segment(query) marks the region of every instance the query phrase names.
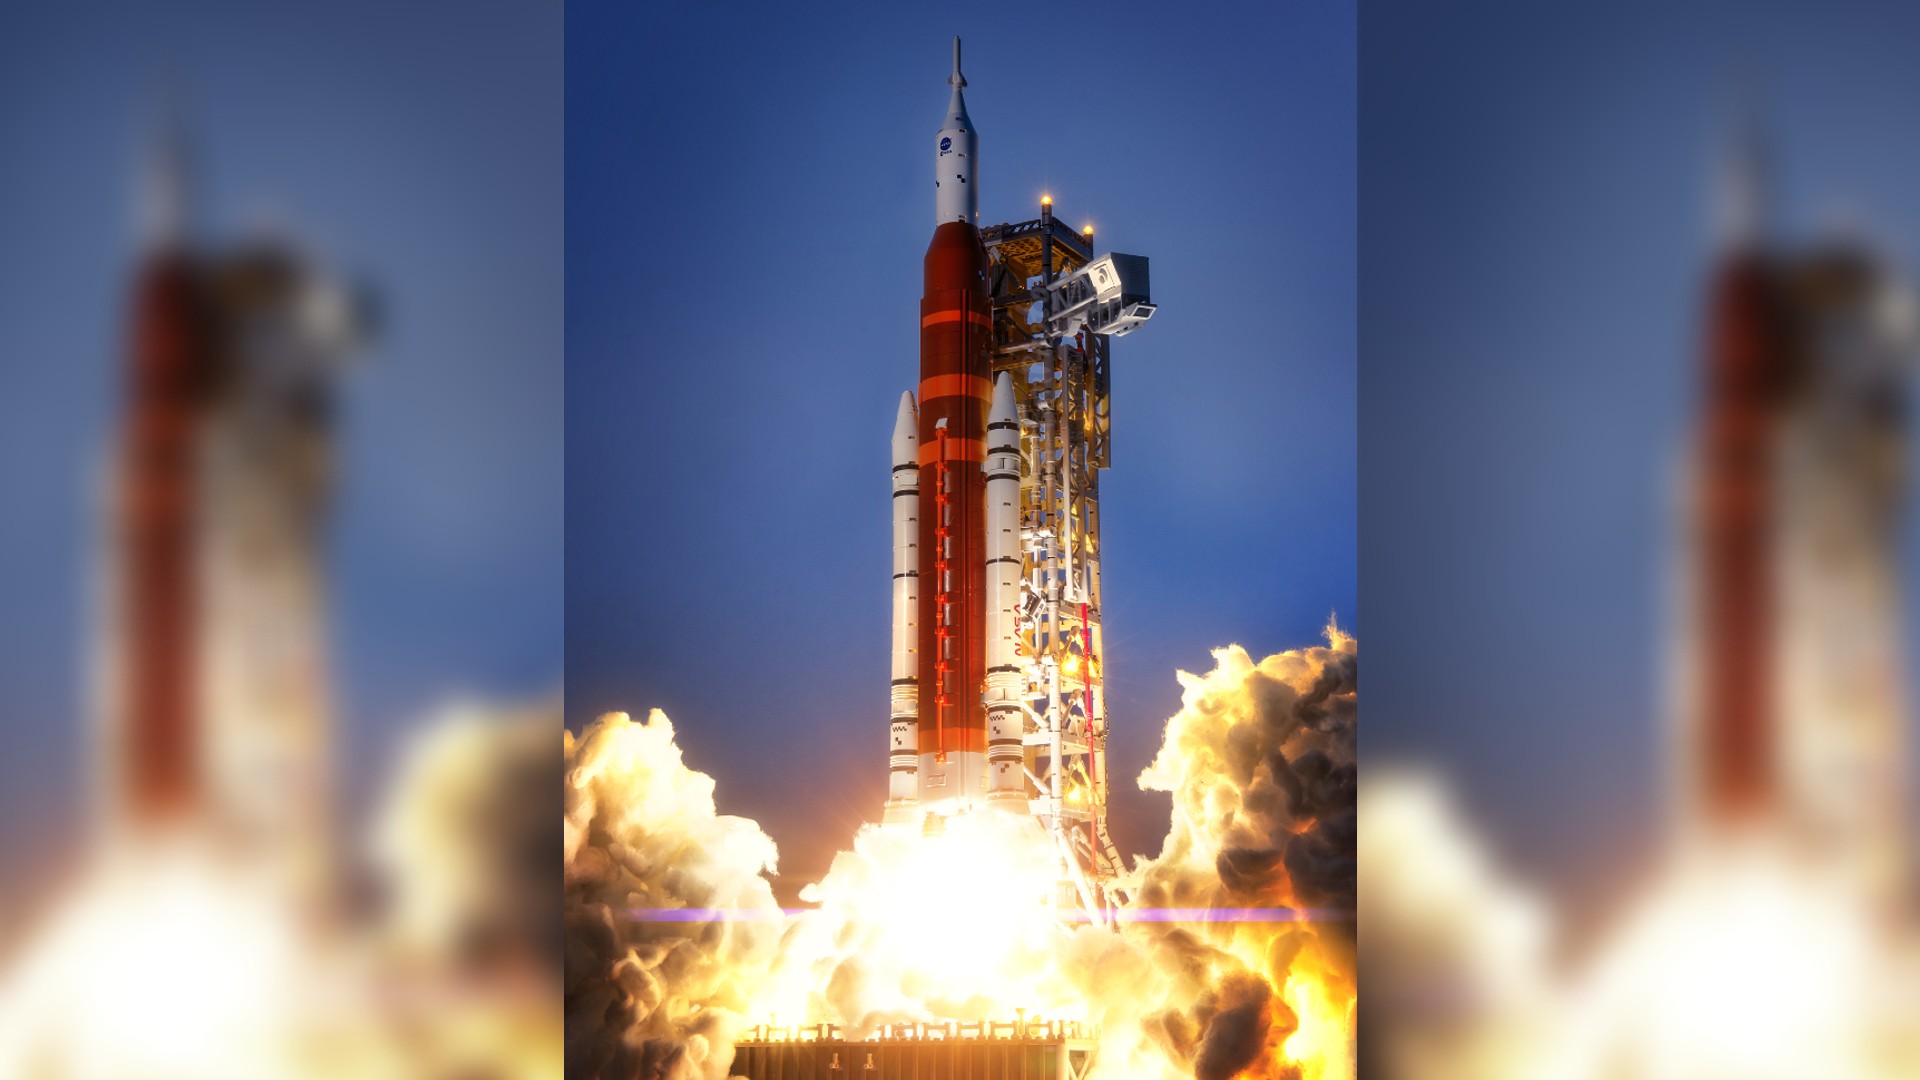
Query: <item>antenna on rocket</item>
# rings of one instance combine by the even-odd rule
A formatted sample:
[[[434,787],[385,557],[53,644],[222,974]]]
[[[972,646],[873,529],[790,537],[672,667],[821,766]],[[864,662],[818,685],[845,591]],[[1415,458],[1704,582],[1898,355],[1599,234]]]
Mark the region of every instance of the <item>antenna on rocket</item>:
[[[192,154],[187,128],[184,86],[178,74],[171,73],[159,84],[158,107],[152,123],[146,159],[140,175],[137,196],[137,222],[143,242],[150,248],[167,248],[185,243],[193,225]]]
[[[1772,208],[1772,180],[1768,148],[1763,123],[1758,79],[1748,72],[1735,84],[1731,128],[1723,154],[1717,197],[1721,242],[1729,247],[1751,248],[1767,242]]]

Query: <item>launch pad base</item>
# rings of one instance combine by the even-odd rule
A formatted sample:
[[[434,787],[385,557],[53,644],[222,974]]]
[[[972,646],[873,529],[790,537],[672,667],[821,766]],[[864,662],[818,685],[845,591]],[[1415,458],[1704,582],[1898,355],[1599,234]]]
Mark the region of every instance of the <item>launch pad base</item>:
[[[1034,1021],[1015,1023],[924,1024],[891,1026],[862,1041],[842,1038],[837,1025],[820,1024],[801,1027],[755,1026],[737,1046],[731,1074],[749,1080],[1086,1080],[1095,1057],[1093,1036],[1080,1025]]]

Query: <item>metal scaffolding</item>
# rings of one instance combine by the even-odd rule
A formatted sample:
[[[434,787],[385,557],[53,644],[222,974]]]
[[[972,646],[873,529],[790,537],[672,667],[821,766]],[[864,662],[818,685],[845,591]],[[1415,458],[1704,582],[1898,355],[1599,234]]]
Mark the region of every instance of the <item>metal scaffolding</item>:
[[[1105,822],[1108,792],[1101,600],[1099,472],[1110,465],[1110,360],[1108,335],[1083,331],[1064,336],[1055,317],[1066,302],[1057,285],[1095,260],[1092,233],[1077,234],[1054,217],[1049,199],[1038,219],[982,229],[988,259],[993,326],[992,371],[1012,373],[1021,429],[1021,533],[1023,558],[1018,638],[1023,675],[1025,764],[1030,808],[1055,837],[1062,854],[1061,906],[1080,907],[1104,923],[1122,900],[1116,881],[1124,869]]]

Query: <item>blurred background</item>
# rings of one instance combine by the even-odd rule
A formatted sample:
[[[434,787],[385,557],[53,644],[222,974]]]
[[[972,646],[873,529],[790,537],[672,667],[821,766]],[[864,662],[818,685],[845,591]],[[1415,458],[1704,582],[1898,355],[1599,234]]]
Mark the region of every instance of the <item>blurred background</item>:
[[[325,997],[313,1027],[366,1032],[328,1066],[429,1076],[447,1065],[426,1037],[402,1054],[373,1018],[478,999],[515,1001],[527,1020],[504,1025],[557,1053],[558,1002],[541,981],[553,975],[558,907],[547,877],[555,797],[514,780],[534,764],[551,780],[561,671],[562,29],[559,8],[538,4],[90,4],[10,9],[0,17],[0,236],[0,500],[0,1009],[0,1073],[31,1075],[269,1075],[313,1067],[283,1013],[254,1017],[209,1039],[230,1052],[202,1062],[185,1036],[126,1031],[58,973],[110,940],[124,903],[150,916],[174,894],[188,923],[240,903],[294,959],[259,1002]],[[206,949],[182,928],[183,965],[217,973],[241,935],[218,933]],[[175,970],[179,1006],[189,1018],[223,1016]],[[93,1012],[91,1035],[67,1031],[59,1014]],[[165,921],[140,918],[142,939],[167,937]],[[529,822],[546,842],[528,852]]]
[[[1361,843],[1362,959],[1369,1076],[1895,1076],[1915,1068],[1912,676],[1915,539],[1910,524],[1912,265],[1920,249],[1920,155],[1907,137],[1920,19],[1900,5],[1614,4],[1573,9],[1487,1],[1439,8],[1381,0],[1361,5],[1361,553],[1370,662]]]

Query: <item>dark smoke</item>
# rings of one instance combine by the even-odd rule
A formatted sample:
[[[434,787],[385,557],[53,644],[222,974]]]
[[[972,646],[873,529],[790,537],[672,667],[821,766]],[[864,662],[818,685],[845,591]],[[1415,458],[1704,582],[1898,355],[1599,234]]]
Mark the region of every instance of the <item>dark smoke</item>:
[[[1274,991],[1262,980],[1248,972],[1231,976],[1195,1010],[1205,1032],[1194,1060],[1196,1080],[1229,1080],[1253,1063],[1265,1047],[1271,1023],[1267,1010]]]
[[[1215,651],[1216,669],[1203,678],[1182,673],[1183,710],[1169,722],[1162,751],[1140,780],[1143,788],[1173,793],[1173,818],[1161,856],[1140,866],[1134,907],[1316,908],[1311,921],[1277,924],[1258,964],[1247,962],[1247,949],[1223,950],[1221,933],[1244,942],[1257,939],[1256,927],[1202,931],[1156,923],[1133,923],[1128,933],[1147,939],[1156,967],[1172,976],[1169,1004],[1142,1024],[1145,1037],[1200,1078],[1293,1076],[1299,1071],[1277,1059],[1277,1048],[1299,1021],[1280,996],[1304,955],[1312,958],[1312,978],[1341,983],[1350,1002],[1354,967],[1353,910],[1356,899],[1356,797],[1357,652],[1355,640],[1330,626],[1328,646],[1281,653],[1256,662],[1238,646]]]

